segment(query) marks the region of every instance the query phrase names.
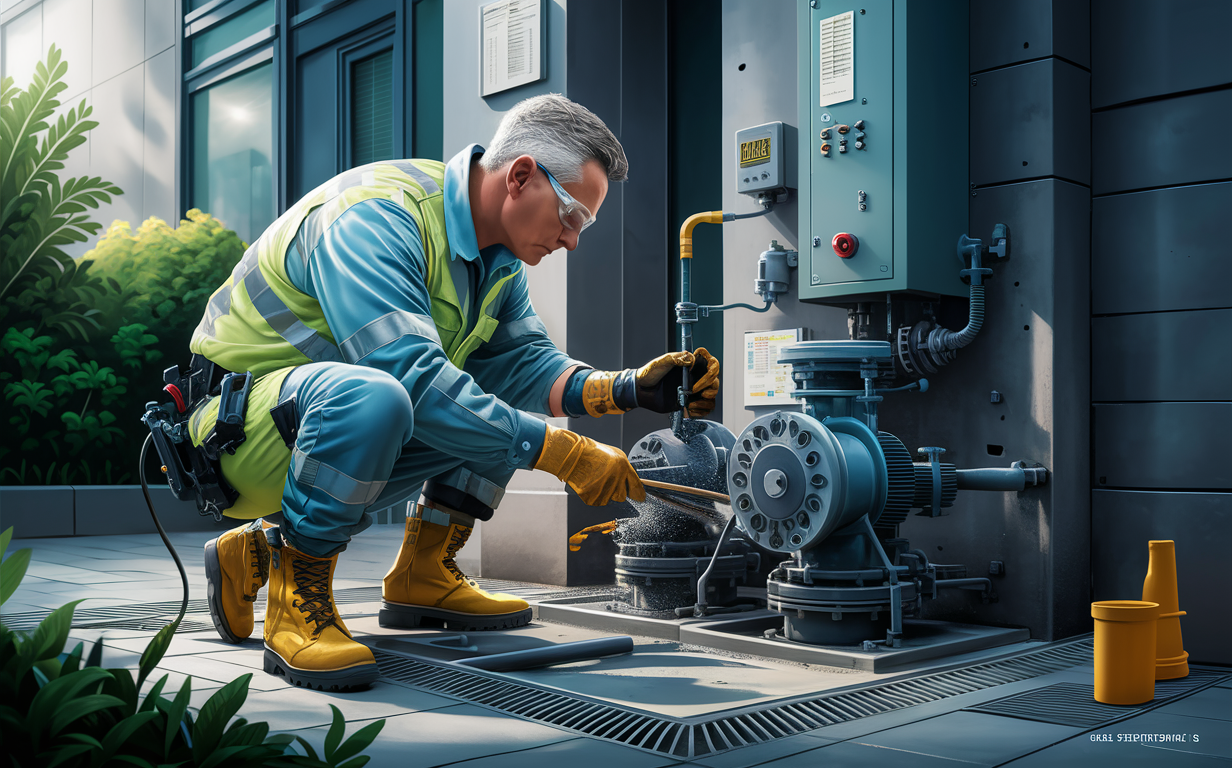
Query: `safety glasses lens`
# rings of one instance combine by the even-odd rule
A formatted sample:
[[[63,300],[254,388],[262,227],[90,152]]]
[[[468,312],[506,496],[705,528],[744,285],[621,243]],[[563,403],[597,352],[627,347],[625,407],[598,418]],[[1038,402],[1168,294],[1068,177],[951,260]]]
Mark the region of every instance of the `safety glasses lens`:
[[[583,231],[593,223],[594,219],[585,208],[575,203],[575,204],[562,207],[561,214],[562,223],[568,228],[579,232]]]

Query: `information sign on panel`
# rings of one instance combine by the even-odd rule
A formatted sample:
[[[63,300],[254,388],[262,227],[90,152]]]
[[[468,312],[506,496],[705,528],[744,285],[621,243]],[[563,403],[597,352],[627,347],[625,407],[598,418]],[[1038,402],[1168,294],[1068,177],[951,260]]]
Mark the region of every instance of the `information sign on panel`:
[[[545,21],[544,0],[500,0],[480,7],[481,35],[481,96],[489,96],[521,85],[545,79],[543,60]]]
[[[781,349],[799,342],[802,336],[802,328],[759,331],[748,331],[744,334],[745,350],[744,406],[775,406],[796,404],[796,400],[790,396],[793,386],[790,365],[777,363]]]

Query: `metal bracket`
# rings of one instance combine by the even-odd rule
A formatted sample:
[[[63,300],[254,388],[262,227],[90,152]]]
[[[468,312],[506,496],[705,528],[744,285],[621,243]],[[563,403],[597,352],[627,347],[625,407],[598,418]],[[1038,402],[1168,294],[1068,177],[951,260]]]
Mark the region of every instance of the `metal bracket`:
[[[942,510],[941,502],[942,494],[942,483],[940,457],[947,451],[940,447],[922,447],[917,449],[917,453],[927,457],[931,466],[932,476],[931,505],[928,509],[922,510],[920,514],[932,517],[937,517],[948,514]]]

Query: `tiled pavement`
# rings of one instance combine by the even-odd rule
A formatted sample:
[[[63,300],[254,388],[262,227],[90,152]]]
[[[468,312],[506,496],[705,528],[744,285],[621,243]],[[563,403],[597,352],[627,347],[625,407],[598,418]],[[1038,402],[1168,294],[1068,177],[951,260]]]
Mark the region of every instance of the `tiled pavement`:
[[[1076,667],[1049,675],[851,721],[688,762],[514,717],[386,679],[359,694],[328,694],[297,689],[263,672],[259,622],[252,641],[240,647],[222,643],[211,630],[178,634],[153,679],[168,673],[174,691],[187,675],[193,677],[193,706],[199,707],[214,690],[247,671],[254,675],[241,716],[268,721],[273,730],[297,733],[320,748],[334,704],[347,716],[349,733],[378,718],[388,721],[378,740],[367,750],[374,766],[472,766],[476,768],[531,768],[562,763],[640,768],[681,765],[733,768],[752,766],[908,766],[915,768],[1010,765],[1016,768],[1122,766],[1232,767],[1232,682],[1226,682],[1110,726],[1093,730],[958,710],[1057,682],[1090,683],[1091,667]],[[9,548],[31,547],[34,554],[25,580],[4,608],[4,614],[53,609],[70,600],[88,596],[79,609],[179,601],[181,594],[179,576],[157,535],[145,535],[16,540]],[[398,547],[400,527],[376,525],[355,538],[337,566],[335,588],[378,587]],[[103,637],[105,665],[134,667],[153,631],[111,628],[73,630],[71,643]],[[213,533],[172,533],[188,573],[191,599],[205,598],[201,546]],[[379,603],[356,603],[341,608],[359,637],[374,626]],[[1143,734],[1181,734],[1186,740],[1141,744]]]

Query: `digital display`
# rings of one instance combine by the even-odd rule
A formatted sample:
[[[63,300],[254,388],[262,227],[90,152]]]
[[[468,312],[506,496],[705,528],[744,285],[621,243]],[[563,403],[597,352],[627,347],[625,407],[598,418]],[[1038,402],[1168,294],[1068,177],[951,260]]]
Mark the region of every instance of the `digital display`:
[[[740,143],[740,168],[749,167],[769,162],[771,155],[771,141],[770,136]]]

